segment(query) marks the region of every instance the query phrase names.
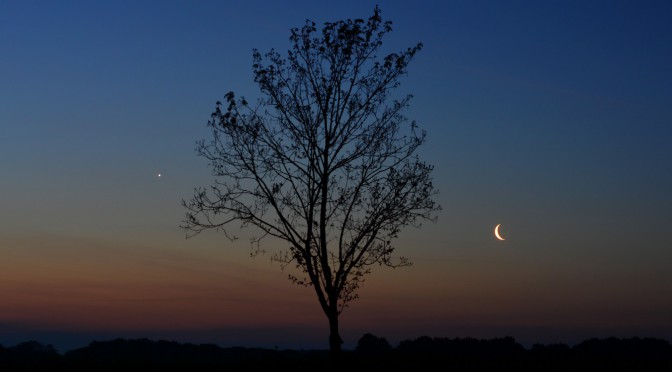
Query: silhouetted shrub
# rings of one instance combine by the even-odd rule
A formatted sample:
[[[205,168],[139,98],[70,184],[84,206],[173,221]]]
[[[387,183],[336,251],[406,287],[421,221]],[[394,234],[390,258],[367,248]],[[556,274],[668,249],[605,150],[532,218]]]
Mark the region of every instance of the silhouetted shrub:
[[[49,371],[59,370],[62,366],[63,357],[58,352],[52,345],[45,345],[35,341],[27,341],[11,347],[0,349],[0,371],[36,371],[51,370]]]
[[[40,343],[36,341],[27,341],[8,348],[11,352],[17,355],[44,356],[51,355],[58,355],[58,351],[50,344],[46,345]]]
[[[648,370],[662,368],[672,371],[672,345],[665,340],[649,338],[637,338],[622,339],[611,337],[610,338],[602,339],[593,338],[582,342],[573,348],[575,357],[582,361],[585,365],[595,367],[603,367],[638,370]]]
[[[481,340],[473,338],[457,338],[453,339],[443,338],[432,338],[424,336],[414,340],[403,340],[396,349],[397,358],[407,366],[428,367],[439,364],[462,368],[495,368],[503,365],[512,366],[521,365],[526,355],[526,350],[511,337],[497,338],[490,340]]]
[[[387,352],[389,352],[392,348],[390,344],[386,339],[382,337],[378,337],[370,333],[367,333],[359,339],[358,344],[355,351],[362,353],[371,354],[377,354]]]

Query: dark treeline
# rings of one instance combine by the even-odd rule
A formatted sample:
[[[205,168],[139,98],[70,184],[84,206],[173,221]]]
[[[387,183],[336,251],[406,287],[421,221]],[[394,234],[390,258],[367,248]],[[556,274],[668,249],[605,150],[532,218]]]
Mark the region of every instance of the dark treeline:
[[[345,351],[340,369],[347,368],[355,370],[366,368],[398,370],[402,368],[451,368],[458,371],[512,368],[527,370],[562,371],[584,369],[637,370],[659,370],[672,371],[672,345],[665,340],[650,338],[620,338],[590,339],[573,346],[563,344],[535,345],[527,349],[510,337],[486,340],[471,338],[436,338],[424,337],[403,341],[393,348],[386,339],[366,333],[359,341],[355,350]],[[329,367],[329,355],[327,350],[278,350],[254,348],[223,348],[210,344],[185,344],[169,341],[154,341],[146,339],[117,339],[103,342],[93,342],[88,346],[61,354],[54,347],[33,341],[26,342],[10,347],[0,346],[0,371],[110,371],[129,370],[212,371],[216,370],[241,371],[286,367],[296,370],[312,370]]]

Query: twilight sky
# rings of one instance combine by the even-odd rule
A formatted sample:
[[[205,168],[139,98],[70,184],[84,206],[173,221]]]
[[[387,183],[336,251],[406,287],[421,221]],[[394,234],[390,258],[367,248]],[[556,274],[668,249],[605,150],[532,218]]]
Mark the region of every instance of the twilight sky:
[[[524,343],[577,342],[589,337],[653,336],[672,340],[672,91],[672,3],[665,1],[380,1],[383,17],[394,22],[383,49],[389,53],[422,42],[425,47],[411,64],[398,92],[416,96],[406,114],[430,134],[420,154],[434,167],[441,208],[437,223],[403,231],[397,252],[414,260],[412,268],[375,270],[341,320],[345,348],[352,348],[366,331],[396,342],[425,335],[439,337],[497,337],[509,335]],[[147,337],[240,346],[327,348],[328,326],[312,290],[292,285],[269,255],[249,259],[249,244],[244,238],[234,244],[215,232],[187,239],[179,226],[185,214],[179,202],[190,197],[194,187],[212,183],[205,159],[195,156],[194,142],[210,136],[206,123],[217,101],[230,89],[251,99],[259,96],[251,75],[251,48],[287,50],[290,27],[300,27],[307,18],[318,22],[370,17],[375,1],[292,1],[288,2],[236,1],[2,1],[0,10],[0,344],[7,346],[33,338],[55,345],[61,351],[111,337]],[[500,222],[506,242],[496,241],[491,230]],[[278,243],[268,240],[265,247],[270,251]]]

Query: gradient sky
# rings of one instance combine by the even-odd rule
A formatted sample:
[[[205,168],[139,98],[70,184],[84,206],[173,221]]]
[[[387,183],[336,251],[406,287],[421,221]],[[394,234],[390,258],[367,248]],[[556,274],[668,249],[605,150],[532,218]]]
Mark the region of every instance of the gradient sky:
[[[398,92],[415,95],[407,115],[428,131],[429,139],[420,154],[434,167],[441,208],[437,223],[406,230],[398,240],[398,253],[412,258],[414,266],[397,270],[376,268],[341,319],[345,348],[353,348],[361,335],[370,332],[396,342],[425,335],[439,337],[514,337],[522,343],[577,342],[589,337],[651,336],[672,340],[672,74],[672,3],[661,1],[383,1],[382,16],[394,22],[383,48],[390,53],[422,41],[425,47],[410,66]],[[319,22],[371,16],[375,1],[267,1],[133,1],[0,1],[0,344],[7,346],[32,338],[53,344],[61,351],[111,337],[147,337],[238,346],[327,348],[327,322],[311,289],[294,286],[268,255],[250,259],[248,241],[230,242],[221,234],[205,233],[189,240],[179,226],[184,216],[180,201],[190,198],[194,187],[212,183],[206,161],[194,155],[194,142],[210,135],[206,125],[215,103],[230,89],[251,99],[258,97],[251,70],[251,49],[288,49],[289,28],[303,25],[306,18]],[[506,242],[495,241],[492,230],[500,222]],[[266,241],[270,251],[278,242]]]

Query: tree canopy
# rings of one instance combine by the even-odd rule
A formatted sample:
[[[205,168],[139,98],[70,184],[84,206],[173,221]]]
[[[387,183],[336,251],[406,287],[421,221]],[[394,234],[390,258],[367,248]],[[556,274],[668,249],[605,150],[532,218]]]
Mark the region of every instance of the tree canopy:
[[[431,177],[432,167],[418,157],[417,150],[425,142],[426,133],[402,114],[412,100],[410,95],[397,98],[392,96],[409,64],[422,47],[420,43],[402,51],[379,57],[384,35],[391,31],[391,22],[382,20],[380,10],[377,6],[369,20],[351,19],[325,23],[320,31],[312,21],[291,30],[290,47],[285,56],[273,49],[264,54],[255,49],[253,53],[253,74],[262,96],[253,103],[229,91],[224,102],[218,102],[209,122],[213,135],[211,140],[197,142],[197,153],[208,160],[215,179],[213,186],[197,188],[192,199],[182,204],[188,209],[184,227],[191,235],[207,229],[218,229],[234,240],[233,226],[254,227],[258,233],[253,239],[253,253],[261,252],[264,238],[273,237],[286,242],[286,249],[273,252],[272,258],[284,266],[293,265],[299,269],[288,275],[297,284],[312,286],[330,323],[330,346],[339,350],[338,316],[357,295],[357,290],[373,265],[397,267],[410,264],[406,257],[394,255],[394,240],[405,226],[418,226],[440,208],[433,199],[436,193]]]

